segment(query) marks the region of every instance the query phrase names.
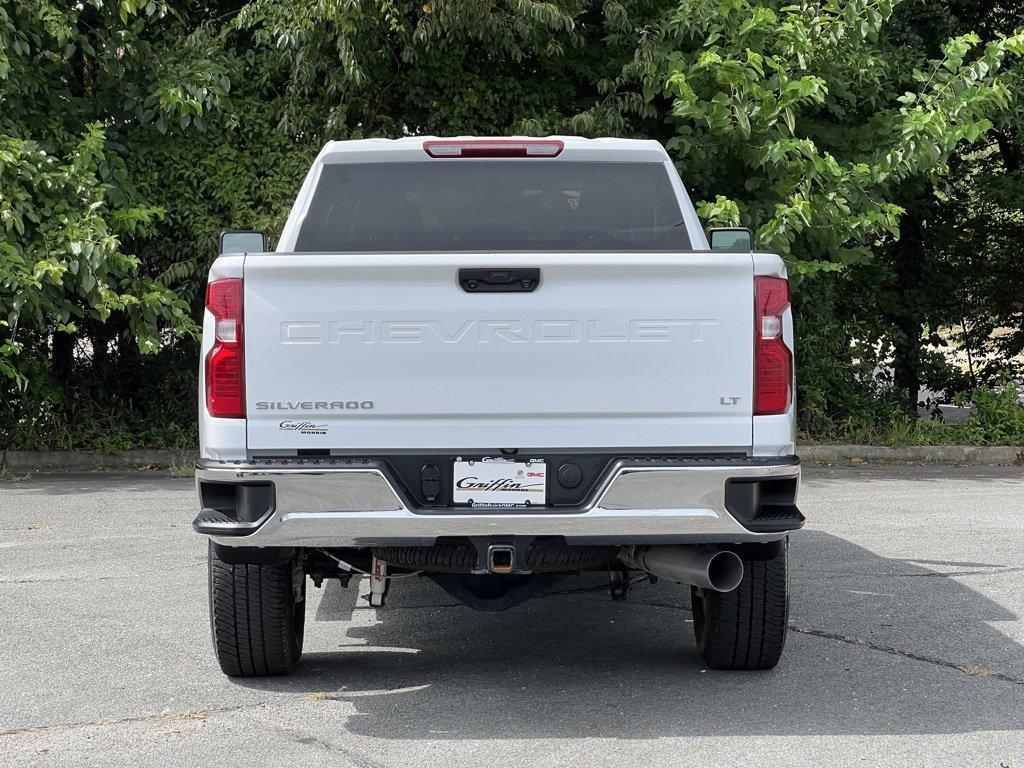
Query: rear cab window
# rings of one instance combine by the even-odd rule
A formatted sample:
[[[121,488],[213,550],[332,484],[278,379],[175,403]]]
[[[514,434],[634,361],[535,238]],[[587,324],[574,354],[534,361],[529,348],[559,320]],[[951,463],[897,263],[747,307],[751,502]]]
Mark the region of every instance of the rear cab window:
[[[470,160],[458,159],[421,162],[327,163],[322,169],[308,209],[297,236],[295,252],[564,251],[684,251],[692,248],[679,204],[665,165],[658,162],[619,162],[519,160]]]

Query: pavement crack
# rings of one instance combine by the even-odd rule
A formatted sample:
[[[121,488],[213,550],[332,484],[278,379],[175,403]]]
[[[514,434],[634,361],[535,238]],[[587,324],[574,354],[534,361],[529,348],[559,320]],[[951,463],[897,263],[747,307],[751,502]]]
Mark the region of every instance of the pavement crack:
[[[322,739],[308,732],[284,727],[276,727],[275,730],[284,735],[296,743],[322,750],[337,753],[346,759],[353,768],[384,768],[385,764],[372,759],[366,755],[349,748],[340,745],[332,741]],[[327,696],[323,696],[320,700],[324,698],[334,700],[342,700]]]
[[[1024,571],[1024,567],[1002,567],[998,568],[991,568],[983,570],[968,570],[941,572],[905,573],[896,574],[896,576],[903,578],[924,578],[945,577],[945,578],[966,576],[983,575],[1001,575],[1009,573]]]
[[[39,578],[17,579],[0,579],[0,585],[41,584],[51,583],[72,582],[81,581],[96,582],[116,580],[124,580],[128,577],[119,575],[117,576],[77,577],[55,578]]]
[[[793,572],[794,580],[819,581],[822,577],[839,578],[869,578],[877,580],[884,579],[919,578],[946,578],[981,575],[1000,575],[1024,571],[1024,567],[1008,566],[993,566],[984,568],[953,571],[932,571],[918,572],[896,571],[872,571],[813,569],[800,569]]]
[[[791,632],[839,642],[863,648],[954,670],[975,678],[985,678],[1002,681],[1013,685],[1024,686],[1024,678],[1012,676],[1005,673],[987,670],[976,665],[962,664],[930,656],[872,642],[864,639],[816,629],[803,627],[790,623],[788,628]],[[653,607],[680,610],[692,614],[691,608],[678,605],[643,601],[630,601],[635,604]]]
[[[177,711],[167,711],[120,717],[106,718],[66,723],[57,723],[27,726],[0,730],[0,737],[55,731],[69,731],[78,729],[154,721],[202,720],[218,714],[265,707],[266,702],[225,707]]]
[[[974,665],[966,665],[901,649],[895,647],[882,645],[863,639],[790,624],[789,630],[796,633],[835,641],[864,648],[945,668],[952,669],[976,678],[988,678],[1002,681],[1015,685],[1024,686],[1024,678],[1015,677],[1004,673],[990,671]]]
[[[123,573],[118,575],[100,576],[83,575],[79,576],[74,575],[53,577],[33,578],[0,579],[0,585],[41,584],[52,583],[81,582],[122,581],[129,578],[131,574]],[[162,568],[163,573],[183,571],[190,571],[205,565],[205,561],[197,561],[190,565]]]

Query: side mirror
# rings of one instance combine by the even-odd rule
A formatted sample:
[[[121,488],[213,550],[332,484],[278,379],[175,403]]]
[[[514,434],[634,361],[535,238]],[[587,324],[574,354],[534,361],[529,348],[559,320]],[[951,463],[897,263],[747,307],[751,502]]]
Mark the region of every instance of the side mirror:
[[[234,253],[258,253],[268,251],[268,239],[265,232],[254,230],[227,230],[220,234],[219,254]]]
[[[753,243],[754,239],[752,230],[748,228],[736,227],[738,228],[713,228],[707,231],[711,251],[746,252],[753,251]]]

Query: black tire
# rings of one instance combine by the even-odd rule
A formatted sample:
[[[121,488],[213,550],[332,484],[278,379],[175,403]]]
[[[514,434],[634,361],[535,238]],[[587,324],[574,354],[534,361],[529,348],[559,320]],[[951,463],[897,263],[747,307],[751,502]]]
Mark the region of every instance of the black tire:
[[[735,590],[725,593],[691,588],[694,630],[699,654],[710,668],[726,670],[762,670],[774,668],[782,656],[788,630],[789,595],[788,590],[788,538],[766,557],[744,556],[744,578]]]
[[[211,545],[209,549],[209,586],[210,620],[214,649],[222,671],[229,676],[250,677],[288,674],[293,670],[301,655],[304,631],[305,603],[305,576],[293,560],[280,564],[231,564],[219,559]]]

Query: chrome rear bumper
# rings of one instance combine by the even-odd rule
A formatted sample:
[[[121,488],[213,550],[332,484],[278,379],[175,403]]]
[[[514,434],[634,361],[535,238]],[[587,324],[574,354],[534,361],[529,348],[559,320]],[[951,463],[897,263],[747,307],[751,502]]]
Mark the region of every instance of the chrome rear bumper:
[[[680,543],[772,541],[803,524],[798,512],[775,527],[742,522],[727,507],[726,489],[729,482],[791,481],[793,500],[801,469],[797,463],[771,464],[747,462],[637,466],[623,460],[611,468],[586,506],[575,508],[539,508],[527,510],[487,510],[463,508],[416,509],[374,462],[354,460],[325,462],[201,464],[196,473],[197,486],[261,484],[272,486],[266,513],[246,523],[206,507],[192,525],[224,546],[325,547],[363,547],[390,544],[429,546],[439,537],[561,536],[569,543]]]

